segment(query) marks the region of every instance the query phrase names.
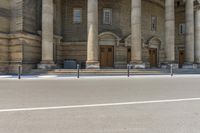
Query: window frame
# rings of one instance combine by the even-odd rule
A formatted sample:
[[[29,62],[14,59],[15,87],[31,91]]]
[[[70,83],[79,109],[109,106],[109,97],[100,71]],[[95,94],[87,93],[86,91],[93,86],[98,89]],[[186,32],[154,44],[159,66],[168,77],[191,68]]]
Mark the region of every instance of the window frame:
[[[153,15],[151,16],[151,30],[152,32],[156,32],[157,31],[158,17]],[[156,18],[154,19],[154,18]],[[154,20],[156,20],[154,21]],[[155,22],[155,23],[154,23]]]
[[[82,22],[82,17],[83,13],[82,15],[83,11],[82,8],[73,8],[72,14],[74,15],[72,15],[73,19],[72,17],[73,24],[81,24]],[[79,20],[81,21],[77,21],[76,11],[79,11],[80,13],[80,19]]]
[[[178,34],[181,35],[185,35],[186,33],[186,27],[185,23],[179,23],[178,28]]]
[[[113,14],[112,16],[113,13],[111,12],[113,12],[111,8],[103,8],[103,24],[106,25],[112,25],[112,20]],[[106,12],[109,13],[109,22],[107,22],[106,17]]]

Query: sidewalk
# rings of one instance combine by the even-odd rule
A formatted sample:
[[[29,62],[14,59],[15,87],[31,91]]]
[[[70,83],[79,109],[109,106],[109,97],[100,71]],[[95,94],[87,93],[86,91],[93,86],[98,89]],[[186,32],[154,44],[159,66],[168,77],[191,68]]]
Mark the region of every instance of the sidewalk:
[[[46,80],[50,79],[51,80],[56,80],[79,79],[126,79],[143,78],[180,78],[195,77],[200,78],[200,74],[175,74],[172,76],[171,74],[167,74],[149,75],[145,75],[139,74],[141,75],[136,74],[138,75],[130,75],[128,78],[128,75],[80,75],[78,79],[77,75],[21,75],[20,79],[19,79],[18,75],[0,75],[0,80]]]

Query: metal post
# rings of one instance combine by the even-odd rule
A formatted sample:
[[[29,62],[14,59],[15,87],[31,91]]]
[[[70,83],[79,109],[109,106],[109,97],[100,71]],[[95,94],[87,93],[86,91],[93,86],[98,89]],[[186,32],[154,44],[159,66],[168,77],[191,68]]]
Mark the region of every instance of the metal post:
[[[18,79],[21,79],[21,65],[19,63],[18,68]]]
[[[171,76],[172,78],[174,74],[173,73],[173,65],[172,63],[170,69]]]
[[[130,65],[129,64],[127,65],[128,73],[127,71],[127,76],[130,77]]]
[[[77,64],[77,78],[80,78],[80,66],[81,65]]]

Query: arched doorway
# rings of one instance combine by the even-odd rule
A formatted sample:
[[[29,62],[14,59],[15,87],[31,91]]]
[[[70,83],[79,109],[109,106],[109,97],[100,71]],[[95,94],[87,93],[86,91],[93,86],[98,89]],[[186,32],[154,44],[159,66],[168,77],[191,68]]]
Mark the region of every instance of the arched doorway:
[[[120,38],[115,34],[111,32],[104,32],[99,35],[99,54],[100,52],[99,56],[100,64],[101,68],[112,68],[114,67],[115,55],[114,57],[115,51],[115,46],[119,44]]]
[[[158,37],[154,37],[156,36],[152,37],[148,40],[148,45],[149,49],[148,53],[149,51],[149,63],[151,68],[157,68],[159,65],[159,52],[161,48],[161,43],[162,45],[161,39]]]
[[[149,48],[149,63],[151,68],[155,68],[158,67],[158,53],[157,55],[158,51],[157,53],[157,48]]]
[[[182,68],[183,65],[185,60],[185,51],[182,47],[180,50],[179,48],[179,68]]]
[[[103,68],[109,67],[113,67],[114,61],[114,46],[110,46],[102,45],[100,47],[100,66]]]

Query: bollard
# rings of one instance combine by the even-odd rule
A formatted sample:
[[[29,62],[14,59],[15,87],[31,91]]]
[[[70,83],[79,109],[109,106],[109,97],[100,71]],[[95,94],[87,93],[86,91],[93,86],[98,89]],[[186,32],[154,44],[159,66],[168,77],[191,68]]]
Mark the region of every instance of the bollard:
[[[171,76],[172,78],[174,74],[173,73],[173,64],[171,64],[171,69],[170,70]]]
[[[18,79],[21,79],[21,65],[18,65]]]
[[[79,80],[80,76],[80,66],[81,65],[77,64],[77,77]]]
[[[127,67],[128,71],[127,72],[127,76],[130,77],[130,65],[128,63]]]

